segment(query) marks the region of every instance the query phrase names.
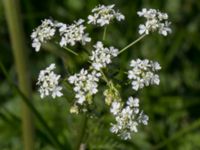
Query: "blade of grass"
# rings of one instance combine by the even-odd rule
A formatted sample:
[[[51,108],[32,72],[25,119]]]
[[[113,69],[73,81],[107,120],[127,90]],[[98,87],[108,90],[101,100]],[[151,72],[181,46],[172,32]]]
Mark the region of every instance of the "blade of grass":
[[[27,47],[26,45],[21,16],[20,8],[20,4],[18,0],[3,0],[3,5],[4,7],[6,20],[8,25],[9,33],[11,41],[12,50],[15,62],[16,70],[19,83],[19,87],[20,89],[26,97],[31,97],[32,93],[31,85],[29,77],[28,57],[27,52]],[[34,126],[34,122],[33,120],[32,113],[29,108],[28,108],[24,102],[21,102],[21,108],[22,126],[23,140],[23,144],[24,150],[34,150],[35,148],[34,137],[35,139]]]
[[[9,77],[2,63],[0,61],[0,67],[2,71],[6,78],[6,79],[11,87],[13,88],[13,90],[17,92],[23,101],[29,108],[32,111],[36,118],[42,126],[44,130],[45,130],[48,135],[48,137],[53,144],[59,149],[61,150],[66,148],[66,149],[70,150],[70,146],[69,143],[65,143],[66,146],[67,144],[67,149],[66,147],[64,148],[57,138],[57,137],[53,131],[48,125],[46,122],[34,106],[31,102],[22,92],[12,81]]]

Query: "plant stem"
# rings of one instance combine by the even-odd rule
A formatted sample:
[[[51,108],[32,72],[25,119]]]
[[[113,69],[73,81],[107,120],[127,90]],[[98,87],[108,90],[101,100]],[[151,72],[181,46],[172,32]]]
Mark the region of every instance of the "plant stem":
[[[110,85],[110,83],[106,76],[102,70],[100,70],[101,73],[104,80],[107,84],[108,85]]]
[[[103,41],[104,41],[106,37],[107,27],[107,26],[104,27],[103,36]]]
[[[102,70],[100,70],[100,71],[102,75],[103,80],[106,82],[109,87],[110,88],[118,92],[118,91],[115,87],[111,79],[109,82],[109,80],[106,76]]]
[[[122,49],[120,50],[118,54],[120,54],[132,46],[138,42],[146,36],[146,34],[144,34],[137,39]]]
[[[77,56],[78,56],[78,53],[74,52],[74,51],[67,47],[63,47],[64,49]]]
[[[79,135],[76,140],[77,140],[76,144],[74,149],[77,150],[79,150],[81,146],[81,142],[82,143],[85,132],[85,131],[87,124],[87,116],[85,115],[83,115],[81,120],[81,124],[79,130],[78,131]]]
[[[12,47],[13,52],[15,61],[16,69],[18,77],[19,85],[20,89],[26,97],[31,97],[31,91],[32,93],[29,73],[27,50],[27,46],[25,44],[25,38],[22,23],[19,5],[18,0],[5,0],[3,1],[6,18],[8,24]],[[23,101],[21,105],[22,115],[22,122],[24,150],[31,150],[35,149],[34,146],[34,130],[33,119],[32,114],[30,110],[24,102]]]

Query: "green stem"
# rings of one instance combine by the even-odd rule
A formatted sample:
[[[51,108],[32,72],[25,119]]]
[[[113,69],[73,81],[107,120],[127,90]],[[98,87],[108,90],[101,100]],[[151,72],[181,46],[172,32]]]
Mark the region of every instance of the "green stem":
[[[83,114],[80,127],[78,132],[79,134],[79,135],[76,140],[77,141],[75,146],[74,150],[80,150],[81,142],[82,144],[83,140],[84,137],[87,124],[87,117],[88,116],[84,115]]]
[[[61,58],[63,62],[65,68],[69,68],[67,69],[72,70],[74,67],[73,58],[68,55],[69,54],[64,51],[59,49],[56,45],[57,44],[55,44],[48,42],[44,44],[42,44],[42,48],[47,51],[52,53],[56,56]]]
[[[118,91],[115,87],[111,79],[110,82],[102,70],[100,70],[100,71],[102,75],[103,80],[106,82],[109,87],[110,88],[118,92]]]
[[[63,47],[64,49],[77,56],[78,56],[78,53],[74,52],[74,51],[67,47]]]
[[[101,73],[104,81],[108,84],[106,85],[110,85],[110,83],[106,76],[102,70],[100,70]]]
[[[104,41],[106,37],[107,27],[107,26],[104,27],[103,36],[103,41]]]
[[[122,49],[120,50],[118,54],[120,54],[132,46],[138,42],[146,36],[146,34],[144,34],[137,39]]]
[[[19,83],[19,87],[23,94],[27,97],[31,97],[32,90],[31,87],[29,72],[27,49],[27,47],[24,33],[23,28],[20,9],[19,1],[17,0],[3,0],[4,8],[9,31],[13,53],[15,61],[16,70],[18,78]],[[21,107],[22,113],[21,111],[22,121],[22,126],[23,138],[24,150],[31,150],[35,149],[34,146],[34,126],[32,114],[29,108],[24,102],[21,103]]]
[[[182,136],[188,132],[190,132],[190,131],[200,127],[200,119],[197,120],[189,126],[184,128],[181,130],[177,132],[172,136],[167,139],[159,144],[155,147],[153,149],[155,150],[160,149],[171,142],[177,139],[182,137]]]

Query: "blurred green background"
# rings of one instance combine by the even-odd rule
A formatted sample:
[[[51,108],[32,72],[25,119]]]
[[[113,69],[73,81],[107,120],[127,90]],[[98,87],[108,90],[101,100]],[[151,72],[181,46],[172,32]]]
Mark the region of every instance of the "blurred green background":
[[[34,113],[33,121],[35,125],[35,138],[34,147],[30,147],[30,149],[44,150],[75,149],[82,143],[86,144],[86,149],[105,150],[147,150],[152,149],[175,150],[200,150],[200,41],[200,0],[165,0],[161,1],[155,0],[112,0],[108,1],[86,0],[19,0],[23,28],[26,37],[24,43],[29,47],[25,50],[28,54],[29,66],[28,70],[31,76],[32,97],[31,98],[33,103],[28,106],[33,111],[33,106],[39,113],[38,115]],[[97,95],[95,100],[98,104],[96,115],[92,118],[87,119],[87,124],[84,116],[73,115],[69,113],[69,108],[72,103],[72,94],[68,87],[64,88],[65,93],[64,97],[55,100],[48,98],[41,100],[37,91],[37,86],[35,85],[39,71],[54,61],[57,65],[57,71],[64,76],[77,72],[82,67],[87,67],[87,54],[78,47],[81,58],[73,55],[50,44],[46,46],[37,54],[31,47],[31,42],[30,35],[33,29],[39,25],[44,18],[52,18],[69,24],[75,20],[81,18],[86,19],[92,8],[99,4],[116,4],[115,8],[120,10],[124,14],[127,19],[123,22],[114,22],[108,27],[107,34],[107,44],[122,48],[138,37],[138,25],[145,21],[138,17],[136,12],[144,7],[158,9],[169,14],[169,19],[172,23],[172,34],[166,37],[161,36],[157,34],[152,34],[146,37],[115,60],[113,66],[123,70],[127,69],[129,61],[134,58],[146,58],[159,61],[162,67],[160,74],[161,82],[159,86],[149,87],[137,93],[131,93],[130,89],[123,87],[122,96],[126,97],[131,94],[136,95],[141,99],[141,106],[150,118],[149,125],[140,128],[138,133],[133,135],[132,140],[124,141],[109,132],[109,122],[114,119],[108,112],[108,108],[103,104],[101,94]],[[20,150],[24,149],[22,137],[22,110],[21,105],[23,95],[12,88],[1,69],[0,74],[0,150]],[[5,10],[2,1],[0,5],[0,61],[6,69],[9,77],[14,85],[18,85],[18,78],[14,61],[12,48],[8,26],[6,22]],[[103,30],[104,29],[91,27],[87,29],[93,39],[93,43],[101,39]],[[116,78],[123,83],[126,77],[120,74]],[[45,123],[42,123],[40,116],[44,119]],[[113,74],[108,74],[111,78]]]

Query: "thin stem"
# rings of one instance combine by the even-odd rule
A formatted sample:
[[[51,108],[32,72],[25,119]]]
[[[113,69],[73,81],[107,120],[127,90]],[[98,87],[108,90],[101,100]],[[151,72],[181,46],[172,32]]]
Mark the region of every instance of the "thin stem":
[[[109,85],[109,81],[106,76],[102,70],[102,69],[99,70],[101,73],[104,81]],[[91,64],[93,63],[91,61],[87,61]]]
[[[118,54],[120,54],[132,46],[138,42],[146,36],[146,34],[144,34],[137,39],[122,49],[120,50]]]
[[[110,84],[110,83],[106,76],[102,70],[100,70],[101,73],[103,78],[108,85]]]
[[[32,93],[31,85],[30,80],[29,71],[27,49],[27,45],[26,45],[21,16],[20,7],[19,1],[15,0],[5,0],[3,1],[5,13],[9,31],[14,59],[15,59],[15,63],[18,80],[19,87],[23,94],[27,97],[31,97]],[[21,105],[22,128],[23,138],[24,150],[31,150],[35,149],[34,145],[34,133],[35,135],[34,128],[34,123],[32,113],[26,103],[22,102]]]
[[[87,117],[88,116],[84,115],[83,114],[80,127],[78,132],[79,134],[78,133],[79,137],[78,135],[76,142],[77,140],[77,142],[74,149],[77,150],[79,150],[81,146],[81,144],[83,141],[83,137],[84,137],[87,124]]]
[[[118,91],[115,87],[111,79],[110,82],[102,70],[99,71],[102,73],[102,76],[105,81],[109,87],[109,88],[113,89],[118,92]]]
[[[78,56],[78,53],[74,52],[74,51],[67,47],[63,47],[64,49],[77,56]]]
[[[107,26],[104,27],[103,36],[103,41],[104,41],[106,37],[107,27]]]

